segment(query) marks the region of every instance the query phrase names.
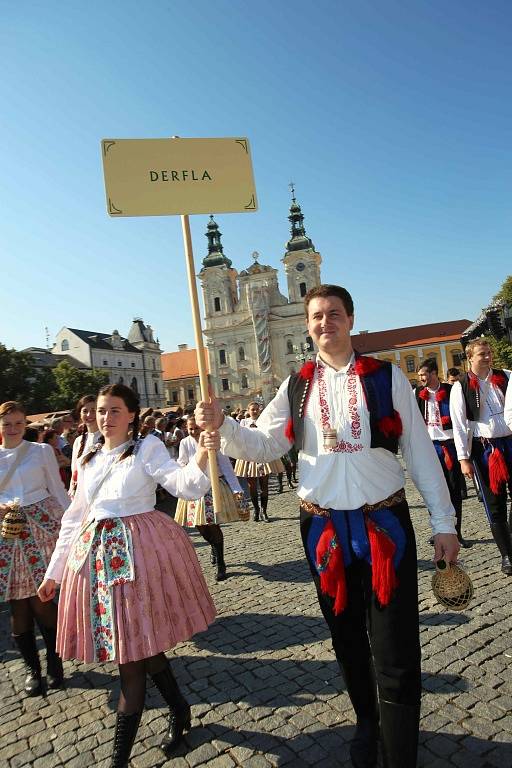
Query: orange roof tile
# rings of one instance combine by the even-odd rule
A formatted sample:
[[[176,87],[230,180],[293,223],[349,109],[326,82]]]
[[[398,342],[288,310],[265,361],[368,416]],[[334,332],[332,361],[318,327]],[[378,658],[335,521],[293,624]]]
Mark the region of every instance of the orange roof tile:
[[[360,334],[354,334],[351,338],[353,346],[360,354],[366,354],[407,346],[456,340],[460,338],[461,334],[470,324],[469,320],[463,319],[387,330]]]
[[[199,375],[197,360],[196,349],[189,349],[176,352],[164,353],[161,356],[163,381],[167,380],[193,377]],[[204,357],[206,364],[207,374],[209,371],[208,352],[204,348]]]

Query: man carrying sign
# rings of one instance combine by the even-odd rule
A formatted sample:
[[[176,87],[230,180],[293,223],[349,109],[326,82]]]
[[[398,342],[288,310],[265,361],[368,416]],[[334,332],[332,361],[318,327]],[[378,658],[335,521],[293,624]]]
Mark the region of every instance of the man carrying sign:
[[[392,364],[355,354],[350,339],[355,314],[350,294],[341,286],[323,285],[310,290],[304,299],[308,331],[319,351],[315,362],[307,362],[299,373],[287,379],[259,418],[257,431],[245,428],[223,414],[217,401],[198,403],[195,417],[201,426],[220,430],[226,454],[248,460],[269,461],[283,455],[293,442],[299,451],[299,484],[301,536],[322,612],[331,632],[333,645],[357,718],[356,734],[351,747],[351,759],[356,768],[376,766],[379,723],[385,764],[388,768],[413,768],[416,764],[421,689],[416,546],[404,490],[404,474],[396,456],[399,444],[412,477],[430,509],[435,546],[435,558],[455,562],[459,548],[454,526],[454,514],[441,468],[406,377]]]

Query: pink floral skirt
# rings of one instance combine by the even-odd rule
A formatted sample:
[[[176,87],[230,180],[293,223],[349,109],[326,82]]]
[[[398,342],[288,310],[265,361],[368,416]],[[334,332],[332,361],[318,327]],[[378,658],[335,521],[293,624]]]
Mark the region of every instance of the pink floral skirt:
[[[26,521],[23,529],[17,538],[7,539],[0,536],[0,602],[22,599],[35,596],[43,579],[58,537],[63,510],[55,498],[50,496],[40,501],[22,508]]]
[[[131,538],[131,548],[133,555],[134,580],[111,586],[109,593],[113,625],[112,630],[113,657],[109,659],[121,664],[146,658],[168,650],[204,630],[213,622],[216,612],[191,541],[185,531],[169,517],[159,511],[153,510],[146,513],[120,518]],[[91,609],[93,587],[91,581],[91,564],[88,556],[78,572],[70,568],[71,554],[63,576],[59,604],[57,639],[57,650],[62,659],[78,659],[88,664],[100,660],[93,638],[95,613]]]

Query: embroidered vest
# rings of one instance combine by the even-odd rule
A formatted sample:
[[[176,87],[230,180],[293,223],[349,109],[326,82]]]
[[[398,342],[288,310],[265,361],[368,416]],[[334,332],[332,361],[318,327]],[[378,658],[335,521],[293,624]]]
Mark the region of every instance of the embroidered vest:
[[[480,410],[479,399],[477,399],[477,391],[470,386],[470,378],[469,373],[466,373],[461,380],[461,385],[466,407],[466,415],[468,420],[476,422],[480,420]],[[498,377],[498,385],[504,396],[507,390],[509,380],[505,372],[501,369],[492,368],[492,375]]]
[[[398,438],[402,432],[400,416],[394,409],[392,397],[392,364],[386,361],[381,361],[374,358],[359,356],[356,352],[356,373],[360,376],[363,391],[370,417],[371,441],[371,448],[384,448],[396,454],[398,450]],[[307,363],[298,374],[291,374],[288,386],[288,395],[291,417],[286,429],[287,436],[299,451],[304,447],[304,411],[306,407],[314,372],[315,364]]]
[[[452,429],[452,423],[450,415],[449,402],[452,385],[445,383],[440,383],[439,388],[435,394],[435,398],[439,407],[441,422],[441,429],[446,430]],[[417,402],[425,422],[428,423],[428,404],[429,400],[427,387],[418,387],[415,393]],[[426,397],[422,397],[422,393],[426,393]]]

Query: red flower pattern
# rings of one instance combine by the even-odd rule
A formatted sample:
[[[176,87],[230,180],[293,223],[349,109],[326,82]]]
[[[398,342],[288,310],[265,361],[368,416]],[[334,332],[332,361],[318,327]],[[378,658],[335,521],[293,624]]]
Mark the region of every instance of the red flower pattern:
[[[118,556],[115,556],[111,559],[110,564],[113,570],[118,570],[123,566],[125,562],[122,558]]]
[[[95,606],[94,610],[97,616],[103,615],[106,614],[106,609],[104,605],[98,602]]]

